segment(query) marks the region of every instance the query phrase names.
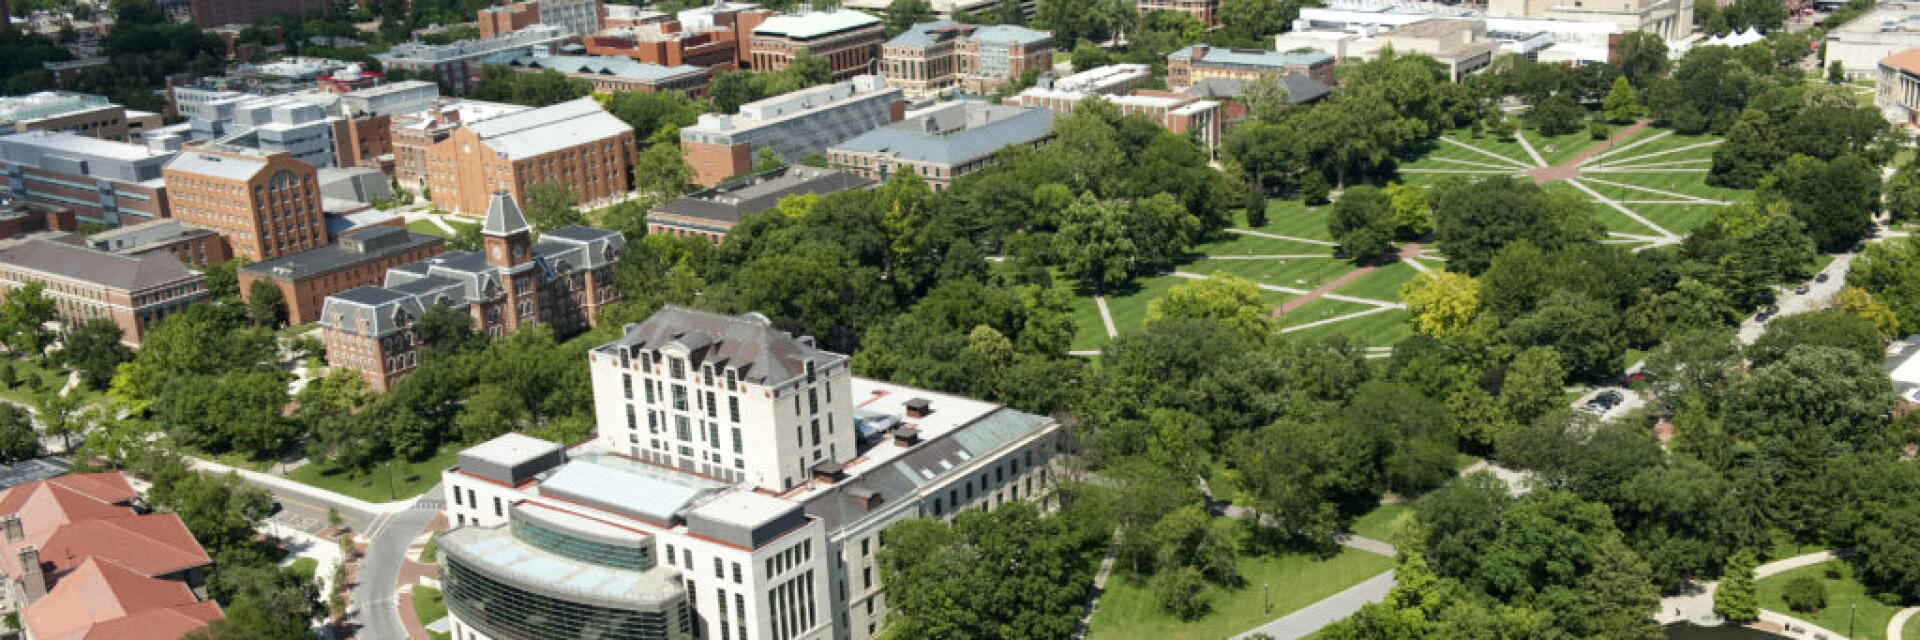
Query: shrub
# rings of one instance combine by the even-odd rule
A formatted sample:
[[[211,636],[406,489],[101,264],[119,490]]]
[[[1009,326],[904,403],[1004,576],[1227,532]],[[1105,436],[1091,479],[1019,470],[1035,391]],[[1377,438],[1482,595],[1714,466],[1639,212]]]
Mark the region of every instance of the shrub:
[[[1183,620],[1194,620],[1205,614],[1209,609],[1208,604],[1200,595],[1205,586],[1205,580],[1197,568],[1184,566],[1163,570],[1152,579],[1152,589],[1156,599],[1163,610],[1176,616]]]
[[[1810,576],[1800,576],[1790,581],[1787,585],[1782,597],[1792,610],[1802,612],[1816,612],[1826,606],[1826,589],[1823,582]]]
[[[1610,135],[1610,127],[1603,123],[1595,122],[1588,127],[1592,140],[1606,140]]]
[[[1844,569],[1839,560],[1831,560],[1823,564],[1823,575],[1826,579],[1833,580],[1843,579],[1845,575]]]

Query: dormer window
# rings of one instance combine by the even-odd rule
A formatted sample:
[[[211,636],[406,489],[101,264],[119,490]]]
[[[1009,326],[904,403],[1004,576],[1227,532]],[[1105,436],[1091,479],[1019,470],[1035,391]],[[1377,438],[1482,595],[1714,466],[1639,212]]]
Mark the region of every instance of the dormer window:
[[[685,364],[683,360],[677,357],[669,358],[668,364],[670,377],[677,380],[685,379]]]

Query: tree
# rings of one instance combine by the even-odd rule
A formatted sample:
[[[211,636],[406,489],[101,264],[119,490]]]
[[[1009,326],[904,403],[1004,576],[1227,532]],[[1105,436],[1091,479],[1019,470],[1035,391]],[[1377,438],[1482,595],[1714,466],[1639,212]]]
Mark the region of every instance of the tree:
[[[1909,165],[1897,168],[1887,182],[1886,191],[1886,207],[1888,215],[1895,221],[1913,220],[1920,217],[1920,170]]]
[[[247,316],[257,326],[276,328],[286,319],[286,304],[282,293],[278,286],[268,280],[255,280],[249,285],[247,300]]]
[[[578,208],[578,196],[564,184],[557,181],[544,181],[530,186],[524,198],[524,214],[535,229],[543,232],[567,226],[587,226],[587,221]]]
[[[1866,319],[1883,339],[1890,339],[1899,335],[1899,318],[1889,309],[1880,303],[1869,293],[1859,287],[1847,286],[1835,295],[1832,308],[1850,314]]]
[[[133,351],[122,343],[122,331],[116,322],[103,318],[95,318],[81,323],[72,329],[63,340],[59,355],[61,362],[76,369],[80,374],[82,384],[93,390],[106,390],[119,365],[133,358]]]
[[[1645,108],[1641,105],[1638,95],[1625,76],[1620,76],[1615,79],[1604,101],[1603,110],[1609,120],[1618,123],[1629,123],[1637,120],[1645,115]]]
[[[1251,281],[1224,273],[1215,273],[1202,280],[1190,280],[1175,285],[1162,297],[1150,301],[1147,310],[1148,323],[1170,318],[1217,320],[1227,324],[1256,339],[1263,339],[1273,331],[1274,326],[1265,311],[1257,285]]]
[[[1348,189],[1335,204],[1328,222],[1329,232],[1340,244],[1342,250],[1358,263],[1370,263],[1394,249],[1391,242],[1393,232],[1392,205],[1390,197],[1380,188],[1369,186],[1356,186]]]
[[[1083,39],[1078,42],[1071,52],[1072,63],[1075,73],[1112,64],[1113,58],[1109,52],[1095,44]]]
[[[1093,574],[1081,556],[1089,546],[1105,540],[1113,525],[1084,522],[1072,508],[1059,513],[1043,513],[1027,502],[1014,501],[989,511],[969,509],[957,513],[950,522],[924,518],[902,521],[885,530],[878,554],[883,584],[887,584],[900,632],[912,637],[946,640],[992,637],[1064,637],[1070,634]]]
[[[1765,112],[1751,109],[1742,113],[1739,120],[1729,129],[1726,141],[1714,149],[1713,161],[1707,180],[1710,185],[1741,189],[1752,189],[1778,163],[1786,158],[1785,152],[1780,149]]]
[[[56,318],[54,302],[43,295],[44,285],[38,281],[32,281],[7,292],[0,304],[0,341],[17,354],[39,357],[47,344],[49,337],[44,325]]]
[[[1794,611],[1805,612],[1816,612],[1825,607],[1827,603],[1826,585],[1814,576],[1802,575],[1789,580],[1782,594],[1782,598]]]
[[[636,188],[643,193],[659,198],[670,198],[684,193],[693,180],[693,170],[687,163],[678,145],[661,143],[650,146],[635,159],[634,176]]]
[[[1419,274],[1399,291],[1399,299],[1408,306],[1410,324],[1417,333],[1442,340],[1466,332],[1480,309],[1481,301],[1479,284],[1470,276],[1446,271],[1427,271]]]
[[[0,461],[10,465],[15,462],[40,456],[42,452],[39,432],[34,427],[32,414],[20,407],[11,403],[0,403]]]
[[[1626,346],[1618,315],[1604,302],[1563,290],[1558,290],[1549,295],[1535,311],[1514,321],[1506,328],[1505,337],[1509,343],[1518,346],[1551,346],[1561,355],[1570,374],[1581,379],[1595,380],[1617,374],[1625,353]]]
[[[932,21],[935,17],[932,6],[927,0],[893,0],[886,8],[884,22],[886,33],[890,38],[906,31],[916,24]]]
[[[1741,548],[1726,562],[1720,582],[1714,593],[1714,611],[1734,622],[1752,621],[1758,619],[1759,607],[1754,572],[1757,563],[1752,550]]]
[[[1531,182],[1505,177],[1497,177],[1476,182],[1452,179],[1435,184],[1431,195],[1434,204],[1435,236],[1440,251],[1450,258],[1449,268],[1471,275],[1477,275],[1486,268],[1494,253],[1511,242],[1524,239],[1545,251],[1555,251],[1564,246],[1598,237],[1602,231],[1592,219],[1590,203],[1580,196],[1564,192],[1549,192]]]
[[[1162,571],[1154,576],[1151,582],[1154,596],[1161,609],[1183,620],[1194,620],[1204,615],[1210,608],[1208,602],[1200,596],[1206,584],[1199,570],[1189,566],[1182,566]]]
[[[1404,185],[1397,183],[1390,183],[1383,189],[1391,200],[1392,220],[1396,240],[1412,240],[1431,234],[1433,227],[1433,213],[1425,188],[1415,185]]]
[[[528,417],[527,409],[516,396],[495,385],[489,384],[479,384],[470,389],[459,413],[454,421],[454,426],[464,442],[479,443],[507,432],[516,430]]]
[[[1258,229],[1266,226],[1268,222],[1265,188],[1261,184],[1258,175],[1249,176],[1244,207],[1247,223],[1249,227]]]
[[[1661,601],[1651,571],[1646,563],[1617,537],[1607,539],[1600,547],[1594,558],[1592,570],[1583,579],[1579,590],[1585,610],[1585,626],[1595,637],[1626,640],[1658,640],[1666,637],[1660,626],[1653,621],[1652,616]]]
[[[1615,46],[1621,72],[1631,86],[1646,87],[1655,79],[1665,74],[1671,63],[1668,54],[1668,48],[1664,39],[1653,33],[1636,31],[1625,35]]]
[[[218,557],[226,550],[240,548],[252,540],[255,527],[267,516],[272,500],[264,491],[247,484],[234,475],[207,475],[191,470],[178,458],[161,456],[154,459],[147,470],[153,484],[146,497],[152,506],[177,514],[193,535],[213,556]]]
[[[1758,368],[1780,361],[1789,349],[1797,345],[1827,346],[1859,353],[1862,359],[1870,362],[1884,357],[1885,351],[1878,332],[1871,321],[1860,316],[1829,310],[1824,310],[1779,317],[1767,324],[1765,333],[1748,348],[1747,355],[1753,367]]]
[[[1534,107],[1532,118],[1542,135],[1551,136],[1564,135],[1578,131],[1586,116],[1585,110],[1566,92],[1562,91],[1554,94]]]
[[[1539,346],[1525,349],[1508,365],[1500,390],[1499,403],[1510,424],[1530,424],[1542,418],[1562,404],[1561,398],[1565,388],[1566,373],[1560,362],[1559,354],[1551,347]]]
[[[1843,439],[1874,432],[1897,403],[1889,380],[1876,360],[1864,360],[1857,352],[1829,346],[1793,345],[1774,363],[1754,368],[1739,384],[1725,392],[1721,399],[1728,428],[1741,437],[1785,436],[1815,429],[1837,429],[1833,436]]]
[[[1834,60],[1827,66],[1827,83],[1837,85],[1846,83],[1846,76],[1843,64],[1840,60]]]
[[[1089,192],[1084,192],[1063,212],[1061,226],[1053,238],[1053,249],[1066,275],[1099,290],[1125,283],[1129,279],[1131,258],[1136,249],[1119,209],[1122,205],[1100,202]]]

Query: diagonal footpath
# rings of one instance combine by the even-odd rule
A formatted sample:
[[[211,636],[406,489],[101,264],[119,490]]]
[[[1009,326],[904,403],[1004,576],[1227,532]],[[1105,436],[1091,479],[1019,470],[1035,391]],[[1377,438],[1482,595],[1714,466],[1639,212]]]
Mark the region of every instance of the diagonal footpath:
[[[1629,150],[1662,138],[1672,135],[1673,131],[1664,131],[1640,140],[1615,148],[1607,149],[1591,156],[1582,161],[1582,164],[1596,161],[1623,153]],[[1636,123],[1636,128],[1640,123]]]
[[[1442,136],[1438,140],[1451,144],[1497,159],[1510,163],[1519,168],[1524,169],[1534,168],[1522,162],[1494,152],[1462,142],[1450,136]]]
[[[1637,162],[1645,159],[1688,151],[1695,149],[1713,146],[1721,144],[1722,140],[1707,141],[1630,157],[1610,160],[1597,166],[1603,166],[1611,164],[1630,163]]]
[[[1578,180],[1568,178],[1566,182],[1593,197],[1598,201],[1613,208],[1651,230],[1658,232],[1662,236],[1657,242],[1663,244],[1671,244],[1679,242],[1681,238],[1657,224],[1615,201],[1600,194]]]
[[[1646,192],[1671,197],[1688,199],[1700,204],[1710,204],[1726,206],[1734,203],[1709,199],[1688,194],[1664,190],[1627,183],[1617,182],[1605,179],[1587,176],[1582,179],[1592,182],[1609,186]]]
[[[1337,248],[1338,243],[1328,241],[1292,236],[1276,234],[1267,232],[1235,228],[1228,228],[1223,231],[1231,233],[1306,243]]]
[[[1531,157],[1539,167],[1545,167],[1549,166],[1545,159],[1538,153],[1526,138],[1524,131],[1516,130],[1515,135],[1515,139],[1520,145]]]

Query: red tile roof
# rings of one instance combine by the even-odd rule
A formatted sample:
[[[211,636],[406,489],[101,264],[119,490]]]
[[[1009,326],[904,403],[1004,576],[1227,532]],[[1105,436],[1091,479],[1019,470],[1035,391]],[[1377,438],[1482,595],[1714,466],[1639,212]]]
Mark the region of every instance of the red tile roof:
[[[1920,75],[1920,48],[1914,48],[1895,53],[1881,60],[1881,64],[1909,73]]]
[[[164,513],[77,522],[61,527],[38,546],[43,566],[51,563],[48,573],[57,576],[74,568],[89,557],[112,563],[145,576],[156,577],[211,563],[211,559],[199,546],[176,515]]]
[[[36,640],[125,640],[174,638],[220,617],[217,606],[197,599],[184,583],[146,577],[107,562],[100,562],[90,558],[82,563],[53,591],[25,609],[23,622]],[[168,633],[144,624],[162,625],[166,628],[182,627],[178,633]]]

